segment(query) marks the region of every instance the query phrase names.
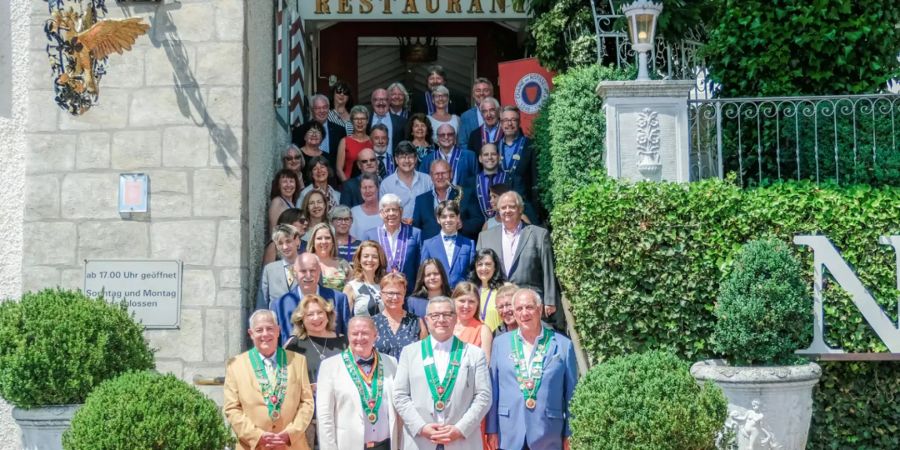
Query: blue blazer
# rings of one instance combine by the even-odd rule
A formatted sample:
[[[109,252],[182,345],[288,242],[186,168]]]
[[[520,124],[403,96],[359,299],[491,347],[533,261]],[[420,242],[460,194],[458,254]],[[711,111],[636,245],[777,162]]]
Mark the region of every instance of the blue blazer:
[[[448,261],[443,242],[443,237],[439,234],[427,240],[423,243],[423,247],[420,264],[427,258],[434,258],[440,261],[443,265],[447,272],[448,279],[451,290],[461,281],[465,281],[468,277],[468,272],[471,264],[475,257],[475,244],[471,239],[457,234],[455,242],[455,248],[453,261]]]
[[[468,148],[468,138],[474,130],[479,127],[477,107],[472,107],[464,112],[460,117],[460,123],[457,135],[458,139],[457,139],[460,146],[476,153],[480,149],[474,149]]]
[[[407,280],[407,295],[411,295],[415,283],[418,270],[422,244],[422,234],[419,228],[412,227],[412,232],[409,243],[407,247],[404,263],[401,271],[405,276]],[[383,229],[383,225],[366,231],[361,239],[364,240],[372,240],[379,243],[378,229]],[[386,255],[390,249],[383,249]],[[410,226],[403,224],[403,227]]]
[[[414,209],[412,219],[412,225],[422,231],[422,239],[427,240],[439,234],[441,228],[436,219],[434,191],[430,190],[417,196],[414,203]],[[461,219],[463,227],[461,231],[464,235],[472,239],[476,238],[480,232],[485,220],[484,216],[479,207],[475,191],[465,188],[462,192],[462,199],[460,203]],[[457,189],[452,189],[448,199],[456,199],[461,192]]]
[[[462,148],[456,171],[452,176],[451,183],[459,185],[477,173],[477,158],[474,152]],[[430,167],[433,161],[440,158],[436,155],[440,150],[436,148],[427,154],[420,163],[418,170],[423,173],[430,174]]]
[[[279,326],[281,329],[279,340],[280,345],[283,346],[291,336],[292,326],[290,319],[291,315],[298,306],[301,299],[299,288],[296,283],[292,289],[270,305],[270,309],[275,313]],[[339,335],[346,335],[349,321],[352,316],[352,312],[349,307],[349,302],[347,296],[342,292],[321,286],[318,286],[318,294],[334,306],[335,316],[335,332]]]
[[[487,416],[486,433],[499,433],[500,449],[521,449],[526,443],[531,450],[558,450],[563,448],[563,438],[570,436],[568,405],[572,397],[578,379],[577,364],[573,346],[570,340],[558,333],[554,333],[544,358],[543,376],[536,398],[536,408],[532,410],[527,409],[517,380],[514,361],[508,355],[513,355],[512,338],[519,338],[517,330],[497,336],[493,342],[490,365],[493,393],[493,403]]]

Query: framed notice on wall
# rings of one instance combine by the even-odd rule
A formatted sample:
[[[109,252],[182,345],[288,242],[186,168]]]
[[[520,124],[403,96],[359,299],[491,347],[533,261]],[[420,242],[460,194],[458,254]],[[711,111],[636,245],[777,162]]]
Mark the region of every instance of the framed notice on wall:
[[[134,313],[134,318],[148,329],[177,329],[180,324],[180,309],[182,289],[182,262],[175,260],[85,260],[84,292],[88,297],[96,298],[101,296],[108,301],[119,303],[124,301],[130,313]]]

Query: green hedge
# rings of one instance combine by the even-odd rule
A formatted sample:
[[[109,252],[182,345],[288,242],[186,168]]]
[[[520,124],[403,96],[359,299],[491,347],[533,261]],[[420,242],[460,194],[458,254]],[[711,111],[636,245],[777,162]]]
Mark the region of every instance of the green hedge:
[[[708,380],[702,387],[691,377],[688,364],[669,352],[652,351],[646,353],[615,357],[604,363],[593,367],[579,382],[570,405],[572,434],[571,441],[573,450],[617,449],[640,450],[698,450],[714,448],[715,437],[725,423],[727,402],[721,389]]]
[[[626,184],[603,178],[572,193],[568,202],[557,204],[552,216],[558,275],[576,320],[576,327],[585,348],[594,360],[664,347],[691,361],[713,356],[709,339],[715,320],[712,312],[719,285],[728,273],[737,250],[748,240],[771,237],[790,243],[794,234],[825,234],[834,242],[888,315],[896,320],[895,256],[892,248],[878,244],[878,236],[900,233],[900,189],[853,186],[842,188],[801,183],[780,183],[764,188],[742,190],[729,181],[713,180],[687,184],[661,183]],[[900,414],[900,403],[894,400],[900,389],[900,363],[827,363],[816,399],[816,410],[810,448],[898,448],[896,419]],[[836,283],[826,284],[827,341],[852,352],[883,351],[887,350]],[[790,244],[805,267],[811,284],[812,264],[810,250]]]
[[[164,449],[171,450],[220,450],[234,442],[216,403],[194,387],[170,374],[164,375],[148,371],[127,373],[102,383],[89,395],[84,405],[74,416],[70,427],[63,435],[63,449],[70,450]]]
[[[554,87],[549,103],[544,105],[533,131],[538,151],[538,181],[542,204],[548,210],[552,210],[554,204],[561,202],[577,188],[592,181],[597,175],[591,172],[604,167],[605,129],[605,115],[602,108],[602,103],[595,93],[597,85],[601,80],[626,80],[635,78],[633,72],[607,67],[593,65],[573,69],[554,78]]]

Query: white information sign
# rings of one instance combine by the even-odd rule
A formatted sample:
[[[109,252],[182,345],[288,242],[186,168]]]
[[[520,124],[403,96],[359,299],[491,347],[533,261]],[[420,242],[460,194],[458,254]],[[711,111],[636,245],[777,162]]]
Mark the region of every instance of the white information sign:
[[[180,311],[182,280],[182,262],[175,260],[85,260],[84,292],[87,296],[95,298],[101,295],[110,302],[126,301],[129,312],[133,312],[136,320],[149,329],[165,329],[178,328],[180,323]]]

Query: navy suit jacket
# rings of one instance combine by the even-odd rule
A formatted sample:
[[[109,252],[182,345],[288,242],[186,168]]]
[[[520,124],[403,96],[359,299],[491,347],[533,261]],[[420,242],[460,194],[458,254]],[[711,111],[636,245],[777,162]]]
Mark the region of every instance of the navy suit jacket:
[[[427,240],[423,244],[423,248],[420,263],[429,258],[434,258],[440,261],[446,270],[451,290],[461,281],[467,280],[470,266],[475,257],[475,246],[474,241],[459,234],[456,235],[454,246],[455,246],[453,261],[448,261],[446,252],[444,246],[443,237],[439,234]]]
[[[411,294],[415,283],[418,270],[422,244],[422,234],[419,228],[412,227],[412,232],[406,251],[404,263],[401,271],[405,276],[407,280],[407,295]],[[380,229],[384,229],[384,225],[371,229],[365,232],[361,240],[372,240],[380,243],[378,233]],[[391,249],[383,248],[384,251],[387,255]],[[401,226],[410,226],[405,224]]]
[[[361,180],[359,176],[348,179],[344,182],[341,189],[340,198],[340,204],[345,205],[351,208],[364,203],[361,194]]]
[[[527,409],[516,376],[515,362],[508,356],[513,354],[512,339],[520,339],[517,330],[500,335],[494,339],[491,353],[490,370],[493,392],[493,402],[486,419],[486,434],[499,433],[500,449],[522,449],[526,443],[531,450],[558,450],[563,448],[562,439],[571,435],[568,405],[573,395],[578,378],[577,364],[573,346],[569,339],[555,332],[545,352],[541,383],[536,396],[536,406],[533,410]]]
[[[435,213],[435,200],[434,191],[430,190],[417,196],[415,200],[412,221],[412,225],[422,230],[422,239],[427,240],[440,233],[440,228]],[[478,205],[474,190],[464,190],[462,192],[462,199],[460,203],[461,219],[463,227],[461,231],[464,235],[472,239],[476,238],[484,223],[484,217]],[[456,199],[460,191],[454,188],[449,195],[450,200]]]
[[[539,198],[537,184],[537,171],[536,156],[533,147],[533,140],[526,138],[525,144],[520,154],[520,158],[517,163],[514,171],[508,171],[507,173],[514,176],[520,180],[525,188],[525,192],[521,193],[525,199],[535,204],[537,204]],[[501,167],[505,167],[501,141],[501,145],[497,147],[500,153]]]
[[[290,318],[293,312],[299,305],[301,298],[299,287],[295,284],[292,289],[270,305],[270,309],[274,312],[278,321],[278,324],[281,329],[279,343],[282,347],[290,337],[293,325],[291,323]],[[352,316],[352,312],[349,307],[349,302],[347,296],[342,292],[321,286],[318,286],[318,294],[334,306],[335,315],[335,332],[339,335],[346,335],[349,321]]]
[[[464,112],[460,117],[460,125],[457,133],[459,146],[471,150],[477,154],[479,149],[468,148],[469,143],[468,139],[472,132],[473,131],[479,128],[478,115],[477,107],[472,107]]]
[[[477,159],[474,152],[465,149],[461,149],[461,153],[459,159],[456,170],[451,180],[452,184],[460,184],[469,178],[474,176],[478,169]],[[423,173],[430,174],[430,168],[433,161],[440,158],[437,154],[440,150],[436,148],[425,156],[420,163],[418,170]]]

